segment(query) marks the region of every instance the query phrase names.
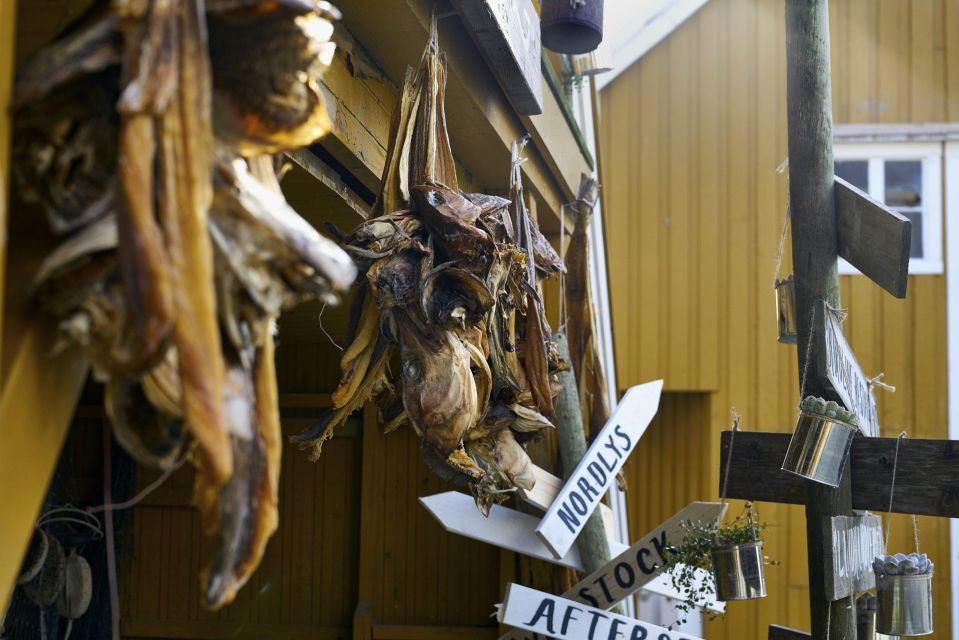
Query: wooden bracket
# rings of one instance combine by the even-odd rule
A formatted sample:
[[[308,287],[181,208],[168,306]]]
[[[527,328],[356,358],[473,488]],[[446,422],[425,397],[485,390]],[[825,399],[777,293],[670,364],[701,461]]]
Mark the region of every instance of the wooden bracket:
[[[897,298],[905,298],[906,294],[911,241],[911,221],[877,201],[843,179],[835,177],[835,204],[837,216],[838,254],[880,286]]]
[[[952,517],[959,517],[959,441],[916,439],[908,438],[900,442],[892,511],[899,513]],[[727,498],[805,505],[807,480],[781,469],[791,435],[783,433],[738,432],[735,439],[727,490]],[[887,511],[897,439],[856,437],[851,448],[852,507],[859,510]],[[720,483],[724,475],[731,431],[722,433]]]

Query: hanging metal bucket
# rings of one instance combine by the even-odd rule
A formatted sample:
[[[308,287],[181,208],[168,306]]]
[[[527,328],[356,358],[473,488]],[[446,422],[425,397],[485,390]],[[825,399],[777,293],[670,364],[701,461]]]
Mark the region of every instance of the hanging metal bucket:
[[[853,439],[857,431],[855,426],[811,413],[801,412],[782,465],[782,470],[799,475],[807,479],[834,487],[838,486],[841,480],[843,468],[847,459]]]
[[[778,341],[784,344],[796,344],[798,328],[795,309],[795,285],[793,275],[789,275],[783,280],[775,280],[775,292],[777,309]]]
[[[603,0],[543,0],[541,14],[541,38],[543,46],[554,51],[567,54],[583,54],[595,50],[603,38]]]
[[[716,596],[718,601],[746,600],[766,597],[762,548],[763,541],[756,541],[732,545],[710,551],[716,585]]]
[[[876,632],[883,634],[897,636],[919,636],[933,633],[932,597],[932,574],[916,575],[876,575],[877,590],[877,599]]]

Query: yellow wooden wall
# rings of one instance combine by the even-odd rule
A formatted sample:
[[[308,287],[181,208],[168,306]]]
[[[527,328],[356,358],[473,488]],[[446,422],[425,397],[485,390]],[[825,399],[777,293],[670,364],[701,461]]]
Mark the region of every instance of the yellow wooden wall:
[[[713,0],[611,83],[601,94],[600,138],[606,217],[613,318],[620,388],[663,376],[667,390],[659,416],[629,465],[631,529],[637,534],[690,500],[718,497],[718,440],[734,405],[743,416],[744,429],[790,432],[798,395],[796,348],[777,344],[772,285],[788,180],[775,171],[786,156],[784,4],[779,0]],[[949,0],[834,0],[831,4],[834,116],[837,123],[958,121],[959,112],[959,6]],[[841,278],[842,303],[850,312],[845,332],[868,376],[883,371],[899,391],[878,396],[882,434],[893,436],[904,428],[914,437],[947,438],[945,275],[911,276],[907,300],[897,301],[862,276]],[[732,603],[724,620],[709,625],[710,638],[733,640],[765,638],[770,622],[809,629],[803,508],[760,503],[761,516],[770,523],[768,554],[784,564],[767,569],[770,596],[759,603]],[[920,518],[923,548],[940,563],[935,580],[935,637],[949,637],[948,520]],[[908,517],[895,516],[891,544],[898,549],[909,549]]]

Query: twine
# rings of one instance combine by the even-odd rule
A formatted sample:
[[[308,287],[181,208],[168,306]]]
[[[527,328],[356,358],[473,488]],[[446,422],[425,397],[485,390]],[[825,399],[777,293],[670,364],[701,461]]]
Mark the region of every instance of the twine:
[[[896,387],[882,381],[886,373],[882,372],[867,381],[870,387],[877,387],[886,391],[894,393],[896,391]]]
[[[723,517],[729,478],[731,466],[732,455],[734,448],[734,444],[735,436],[739,429],[741,418],[734,406],[731,411],[733,424],[729,447],[729,451],[727,452],[726,465],[721,492],[720,508],[716,524],[716,538],[718,543],[719,531]]]
[[[811,311],[809,327],[809,334],[807,340],[807,346],[805,358],[802,371],[800,394],[800,404],[805,397],[807,378],[808,380],[808,372],[811,362],[812,348],[815,331],[815,323],[817,304],[814,304]]]
[[[898,461],[899,446],[902,439],[907,438],[906,431],[902,431],[897,438],[895,451],[891,486],[890,491],[889,504],[887,512],[887,519],[884,540],[888,554],[889,544],[889,534],[891,522],[891,516],[893,503],[893,499]],[[912,513],[911,519],[913,531],[913,540],[916,554],[920,553],[919,533],[918,529],[917,516]]]
[[[774,278],[774,290],[779,282],[779,278],[781,270],[781,266],[784,253],[785,242],[787,233],[790,214],[790,210],[787,203],[784,214],[782,228],[778,248]]]

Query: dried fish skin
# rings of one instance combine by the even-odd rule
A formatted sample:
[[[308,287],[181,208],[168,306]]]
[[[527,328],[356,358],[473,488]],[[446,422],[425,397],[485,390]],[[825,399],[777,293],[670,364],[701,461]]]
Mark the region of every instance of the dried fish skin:
[[[105,406],[117,441],[139,464],[160,469],[170,469],[181,456],[186,444],[187,430],[182,420],[155,407],[147,396],[143,384],[121,375],[113,375],[107,383],[105,393]]]
[[[468,441],[468,452],[489,469],[489,474],[495,477],[498,473],[503,477],[505,488],[517,486],[530,491],[535,484],[535,478],[532,472],[531,461],[525,450],[516,440],[513,433],[510,429],[503,429],[494,432],[483,438]]]
[[[442,265],[431,270],[422,280],[420,298],[422,311],[430,324],[453,330],[460,328],[474,327],[486,318],[494,302],[493,295],[482,280],[471,272],[453,267]]]
[[[400,352],[403,386],[403,403],[412,423],[424,434],[423,438],[445,458],[459,447],[466,433],[476,423],[479,402],[476,385],[470,368],[471,360],[469,351],[453,333],[440,329],[430,329],[406,316],[397,322],[400,336]]]
[[[442,479],[450,481],[458,486],[471,485],[483,479],[486,474],[466,452],[462,445],[450,454],[445,457],[426,441],[422,439],[420,445],[424,462],[430,470]]]
[[[307,146],[328,132],[331,126],[319,81],[332,60],[336,46],[330,39],[333,33],[332,12],[319,10],[316,4],[299,2],[262,2],[250,7],[212,12],[208,15],[210,51],[214,82],[214,125],[217,138],[245,157],[274,153]]]
[[[414,201],[425,225],[436,243],[442,248],[448,257],[487,262],[495,249],[495,245],[487,233],[474,224],[481,211],[479,207],[471,202],[463,195],[436,184],[423,184],[413,187],[412,192]]]
[[[404,307],[416,304],[419,300],[419,282],[422,270],[423,254],[410,250],[402,250],[394,253],[390,256],[374,263],[367,273],[367,277],[377,308],[384,311],[396,307]]]

